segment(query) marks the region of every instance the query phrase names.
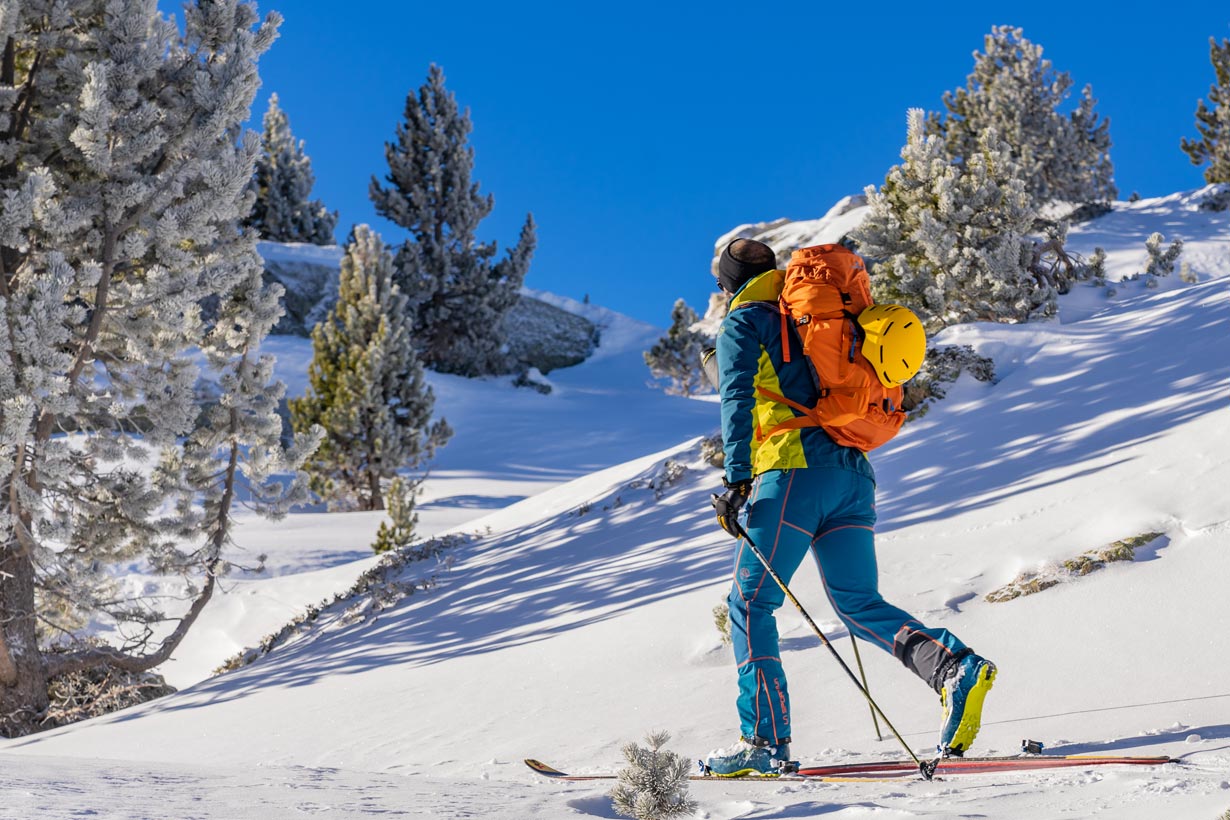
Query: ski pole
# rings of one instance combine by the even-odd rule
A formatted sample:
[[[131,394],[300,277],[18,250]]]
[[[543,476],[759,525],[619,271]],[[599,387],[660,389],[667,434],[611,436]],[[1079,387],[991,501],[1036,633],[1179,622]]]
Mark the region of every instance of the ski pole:
[[[861,659],[856,636],[851,633],[851,638],[855,657],[863,687],[869,694],[869,688],[864,668]],[[882,741],[883,737],[878,724],[878,719],[874,708],[869,707],[871,714],[878,741]]]
[[[738,535],[744,539],[754,554],[786,596],[799,611],[812,629],[866,699],[873,710],[884,720],[886,725],[919,768],[920,775],[926,780],[932,779],[941,758],[925,762],[920,759],[910,747],[866,689],[820,629],[811,618],[738,521],[732,515],[732,522]]]

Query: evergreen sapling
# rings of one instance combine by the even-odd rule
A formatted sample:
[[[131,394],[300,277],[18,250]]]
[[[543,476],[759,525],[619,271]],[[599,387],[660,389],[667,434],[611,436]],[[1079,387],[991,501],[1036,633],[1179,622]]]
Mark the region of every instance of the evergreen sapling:
[[[636,820],[666,820],[695,813],[698,804],[688,795],[688,774],[692,765],[689,759],[663,748],[670,738],[668,732],[652,732],[645,737],[647,747],[643,748],[635,743],[626,744],[621,751],[629,764],[618,773],[619,781],[610,794],[616,813]]]
[[[327,432],[322,444],[307,465],[313,489],[337,509],[384,510],[384,485],[404,469],[413,469],[431,458],[436,448],[445,444],[452,432],[444,420],[431,421],[435,398],[412,346],[407,299],[394,281],[393,258],[378,235],[366,225],[357,226],[341,264],[338,299],[326,319],[313,329],[313,359],[309,368],[309,386],[306,396],[289,402],[293,425],[297,432],[318,424]]]
[[[683,299],[678,299],[672,310],[672,322],[667,334],[643,355],[653,377],[669,381],[666,392],[686,396],[709,391],[709,385],[701,365],[701,356],[710,339],[691,328],[700,320],[698,316]]]
[[[379,554],[406,548],[413,542],[418,517],[414,509],[422,480],[411,481],[399,475],[390,482],[386,496],[389,520],[381,522],[375,541],[372,546],[375,553]]]
[[[1174,272],[1176,263],[1182,252],[1183,242],[1181,238],[1175,240],[1166,250],[1161,249],[1166,238],[1159,232],[1154,232],[1147,239],[1145,243],[1148,256],[1148,261],[1145,274],[1150,277],[1162,277],[1167,276]]]

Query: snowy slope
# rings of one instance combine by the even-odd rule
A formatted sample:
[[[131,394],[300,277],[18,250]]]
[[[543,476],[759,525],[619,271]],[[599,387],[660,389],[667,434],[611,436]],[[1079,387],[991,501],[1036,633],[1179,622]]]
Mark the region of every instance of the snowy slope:
[[[518,763],[526,755],[585,772],[618,767],[620,745],[659,727],[673,732],[672,749],[697,757],[735,737],[733,661],[718,639],[709,612],[725,595],[732,543],[712,523],[706,500],[720,476],[696,458],[696,438],[717,428],[714,404],[665,397],[646,387],[639,351],[658,331],[623,323],[599,358],[551,376],[557,392],[545,397],[493,380],[480,383],[437,377],[438,405],[458,431],[433,471],[424,522],[484,534],[459,550],[441,585],[363,622],[331,616],[313,632],[251,666],[127,712],[0,745],[9,790],[0,817],[69,817],[86,810],[113,817],[358,817],[396,811],[431,817],[614,817],[602,785],[543,783]],[[946,625],[1001,666],[976,750],[1011,754],[1027,736],[1065,753],[1171,754],[1185,761],[1169,768],[983,775],[932,783],[695,784],[692,789],[705,818],[829,817],[1214,818],[1230,806],[1230,659],[1223,636],[1230,613],[1230,494],[1230,215],[1199,212],[1188,194],[1128,204],[1072,233],[1076,250],[1108,249],[1114,279],[1139,271],[1148,232],[1185,237],[1198,285],[1124,283],[1113,298],[1088,285],[1063,298],[1059,321],[1021,326],[971,325],[948,329],[941,341],[966,343],[997,360],[998,383],[962,382],[926,416],[873,457],[879,476],[879,555],[885,596],[931,623]],[[288,610],[346,586],[361,571],[376,517],[300,513],[279,525],[246,521],[240,544],[277,550],[277,576],[232,591],[248,605],[276,592]],[[795,705],[795,754],[807,761],[901,756],[893,741],[876,742],[865,705],[795,612],[779,616]],[[1147,530],[1166,533],[1145,555],[1032,596],[993,605],[982,598],[1017,574]],[[915,750],[932,748],[940,715],[935,697],[886,654],[863,652],[873,693]],[[847,657],[850,642],[825,602],[814,567],[804,565],[791,587]],[[202,640],[179,663],[199,670],[219,647]],[[214,633],[234,641],[249,613],[236,607]],[[682,480],[661,486],[666,459],[688,464]]]

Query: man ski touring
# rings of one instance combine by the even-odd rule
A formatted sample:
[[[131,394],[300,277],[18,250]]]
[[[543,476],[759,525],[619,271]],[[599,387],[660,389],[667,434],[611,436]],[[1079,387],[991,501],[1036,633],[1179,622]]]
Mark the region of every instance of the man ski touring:
[[[755,240],[737,239],[725,248],[719,260],[719,285],[731,298],[730,309],[717,334],[716,363],[725,456],[725,492],[713,500],[719,524],[730,534],[739,536],[738,514],[747,505],[746,533],[786,584],[809,552],[814,556],[831,606],[852,635],[891,653],[939,694],[944,712],[938,748],[945,754],[961,755],[969,749],[979,729],[983,701],[994,680],[997,667],[975,653],[946,629],[930,628],[880,597],[874,547],[875,475],[863,448],[842,445],[809,415],[828,394],[817,382],[814,350],[805,351],[799,335],[810,317],[795,320],[785,311],[784,272],[776,269],[773,249]],[[789,690],[780,657],[775,613],[785,596],[741,536],[735,550],[733,585],[728,598],[732,639],[738,667],[738,710],[741,737],[734,746],[711,753],[706,764],[717,775],[776,774],[789,759],[792,734]],[[886,334],[870,339],[870,320],[838,309],[833,325],[865,325],[847,334],[850,362],[858,345],[866,356],[875,340],[880,379],[888,385],[911,377],[926,350],[920,327],[916,337]],[[837,246],[822,246],[846,257],[866,281],[861,259]],[[914,361],[912,369],[893,377],[890,367],[906,359]],[[867,312],[901,311],[913,318],[905,308],[878,305]]]

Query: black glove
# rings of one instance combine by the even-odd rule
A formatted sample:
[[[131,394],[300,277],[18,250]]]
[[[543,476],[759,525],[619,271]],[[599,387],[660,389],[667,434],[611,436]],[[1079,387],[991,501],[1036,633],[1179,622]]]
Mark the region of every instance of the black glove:
[[[720,495],[716,494],[712,495],[712,502],[719,525],[729,534],[738,537],[739,533],[737,518],[739,512],[751,493],[751,480],[744,480],[731,483],[724,480],[726,492]]]

